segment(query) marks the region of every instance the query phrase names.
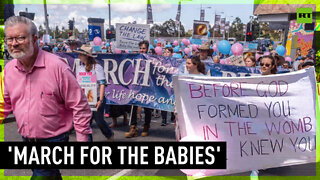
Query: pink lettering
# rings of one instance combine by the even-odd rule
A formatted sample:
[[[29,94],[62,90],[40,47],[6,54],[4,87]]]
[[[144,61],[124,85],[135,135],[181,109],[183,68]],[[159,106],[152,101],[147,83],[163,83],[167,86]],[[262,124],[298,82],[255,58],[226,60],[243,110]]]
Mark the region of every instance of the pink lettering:
[[[230,86],[231,94],[232,98],[233,97],[235,93],[239,98],[239,95],[235,90],[239,89],[239,86],[237,82],[231,82]],[[235,88],[231,85],[235,84],[237,86]]]
[[[208,84],[203,84],[203,89],[205,98],[206,97],[212,97],[212,96],[207,95],[206,91],[207,93],[207,90],[210,90],[205,87],[207,86],[211,86]]]
[[[304,124],[304,128],[305,132],[308,132],[312,130],[311,118],[309,117],[304,117],[303,120]],[[309,120],[307,123],[306,120]],[[306,128],[309,127],[309,129]]]
[[[226,84],[224,84],[222,90],[223,96],[225,97],[229,97],[230,93],[230,89],[228,85]],[[227,89],[228,94],[225,94],[225,89]]]
[[[192,98],[199,98],[203,97],[203,94],[201,90],[202,89],[201,85],[189,84],[189,89],[191,97]],[[192,86],[196,86],[195,88],[199,87],[197,88],[199,89],[193,89]]]

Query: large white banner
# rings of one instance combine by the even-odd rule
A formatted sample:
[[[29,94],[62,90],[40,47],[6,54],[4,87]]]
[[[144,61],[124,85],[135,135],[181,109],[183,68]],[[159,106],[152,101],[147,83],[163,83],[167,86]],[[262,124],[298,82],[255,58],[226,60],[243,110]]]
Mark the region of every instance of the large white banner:
[[[116,48],[123,50],[126,50],[139,51],[139,47],[138,45],[140,41],[147,40],[150,42],[150,27],[149,25],[139,24],[130,24],[116,23]]]
[[[316,161],[316,115],[315,110],[316,104],[315,100],[316,85],[314,68],[309,69],[291,73],[275,75],[254,77],[219,77],[197,76],[175,76],[173,82],[176,101],[176,109],[178,113],[178,121],[181,137],[190,136],[197,136],[206,141],[227,141],[227,170],[211,170],[209,175],[214,175],[229,174],[250,171],[250,170],[293,165],[308,163]]]

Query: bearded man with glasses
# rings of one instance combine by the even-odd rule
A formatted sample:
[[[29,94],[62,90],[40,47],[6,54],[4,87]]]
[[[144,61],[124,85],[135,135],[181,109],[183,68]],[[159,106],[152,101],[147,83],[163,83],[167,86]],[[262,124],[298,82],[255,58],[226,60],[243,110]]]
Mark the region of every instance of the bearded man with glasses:
[[[37,45],[38,36],[37,28],[31,20],[20,16],[12,16],[5,21],[5,41],[8,47],[8,51],[13,58],[4,68],[4,93],[3,97],[4,105],[4,116],[1,116],[0,123],[13,110],[16,120],[19,134],[21,135],[24,142],[67,142],[69,139],[69,133],[73,125],[76,132],[77,141],[88,141],[91,136],[92,132],[90,127],[91,111],[86,98],[69,66],[60,57],[42,50]],[[33,178],[43,176],[49,177],[50,176],[54,179],[61,179],[61,175],[59,169],[33,169]]]

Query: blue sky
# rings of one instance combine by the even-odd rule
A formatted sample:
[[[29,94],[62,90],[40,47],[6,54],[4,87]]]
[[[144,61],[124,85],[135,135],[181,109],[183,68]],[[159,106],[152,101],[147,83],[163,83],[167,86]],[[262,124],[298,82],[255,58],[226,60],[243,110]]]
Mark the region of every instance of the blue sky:
[[[105,29],[108,24],[108,4],[85,4],[79,5],[71,4],[73,5],[63,4],[48,4],[47,6],[49,17],[49,23],[50,27],[59,26],[60,30],[63,25],[66,29],[68,26],[68,20],[71,20],[73,16],[76,22],[75,27],[81,31],[88,27],[87,19],[88,17],[97,18],[105,18]],[[240,17],[243,22],[248,22],[253,12],[253,4],[202,4],[202,6],[205,10],[205,20],[210,22],[213,26],[215,12],[222,15],[223,17],[227,16],[227,20],[231,21],[236,17]],[[111,24],[115,25],[115,23],[126,23],[135,21],[139,24],[146,24],[146,4],[134,4],[111,4]],[[153,19],[156,24],[162,23],[170,18],[175,20],[178,4],[152,4],[153,15]],[[181,22],[187,30],[192,29],[193,20],[200,20],[200,4],[182,4],[181,15]],[[17,15],[20,11],[24,11],[28,7],[28,12],[32,12],[36,13],[35,22],[37,26],[44,23],[44,5],[30,4],[25,5],[21,4],[17,4],[15,7],[15,14]]]

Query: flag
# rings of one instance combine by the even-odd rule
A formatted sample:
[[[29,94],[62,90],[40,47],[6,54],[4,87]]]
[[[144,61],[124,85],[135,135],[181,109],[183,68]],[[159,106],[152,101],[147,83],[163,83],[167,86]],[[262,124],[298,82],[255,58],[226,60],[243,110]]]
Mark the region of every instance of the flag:
[[[215,15],[215,22],[214,27],[214,31],[218,31],[218,30],[220,23],[221,15]]]
[[[227,33],[229,33],[229,27],[230,29],[229,21],[227,21],[225,25],[226,34]]]
[[[147,24],[153,24],[153,22],[152,9],[150,0],[148,0],[147,3]]]
[[[222,35],[225,31],[225,22],[226,18],[221,18],[221,22],[220,25],[221,23],[220,28],[220,32]]]
[[[200,17],[200,21],[204,21],[205,11],[205,9],[201,9]]]
[[[178,9],[176,17],[176,24],[179,24],[180,22],[181,8],[181,0],[179,2]]]

